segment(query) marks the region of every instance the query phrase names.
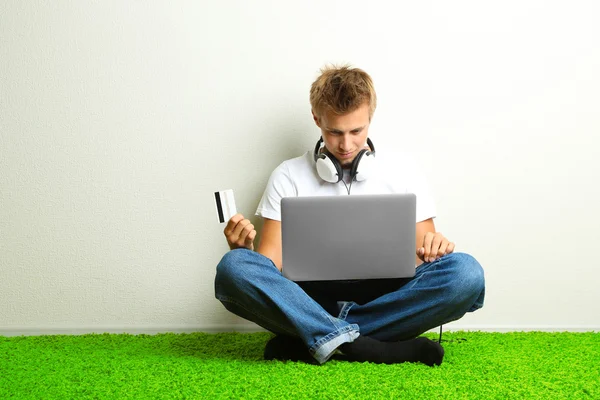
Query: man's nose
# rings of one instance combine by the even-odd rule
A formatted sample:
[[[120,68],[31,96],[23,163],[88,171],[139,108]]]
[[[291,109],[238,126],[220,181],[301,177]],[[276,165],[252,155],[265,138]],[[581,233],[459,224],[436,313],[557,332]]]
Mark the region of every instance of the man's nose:
[[[351,140],[350,135],[346,134],[344,134],[341,140],[341,147],[343,151],[348,151],[351,147]]]

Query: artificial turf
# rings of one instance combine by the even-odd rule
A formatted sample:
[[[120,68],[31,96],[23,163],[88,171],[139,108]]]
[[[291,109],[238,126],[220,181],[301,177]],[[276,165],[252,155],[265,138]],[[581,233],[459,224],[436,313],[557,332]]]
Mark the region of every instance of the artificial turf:
[[[449,332],[442,338],[454,341],[444,342],[445,356],[442,366],[434,367],[409,363],[389,365],[332,360],[321,366],[295,362],[263,361],[262,354],[265,343],[272,336],[268,333],[172,334],[146,335],[107,334],[13,337],[0,337],[0,399],[81,399],[208,398],[280,399],[293,398],[322,399],[553,399],[600,399],[600,333],[545,333],[541,332],[511,333]],[[425,334],[432,339],[437,335]]]

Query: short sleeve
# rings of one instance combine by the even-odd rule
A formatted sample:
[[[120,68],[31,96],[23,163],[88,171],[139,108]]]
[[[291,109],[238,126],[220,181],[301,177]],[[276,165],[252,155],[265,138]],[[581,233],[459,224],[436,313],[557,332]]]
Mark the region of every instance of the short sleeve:
[[[272,173],[269,179],[262,197],[260,201],[255,215],[261,216],[265,218],[281,221],[281,198],[288,197],[297,196],[297,191],[291,179],[288,167],[285,162],[277,167]]]
[[[418,180],[413,183],[413,187],[408,190],[415,194],[417,199],[416,214],[416,222],[420,222],[431,218],[435,218],[436,212],[435,204],[430,186],[423,175],[419,174],[421,176],[415,176]]]
[[[407,192],[416,194],[416,223],[436,217],[436,208],[433,193],[430,185],[425,175],[421,173],[421,169],[414,158],[414,157],[404,154],[404,162],[406,186]]]

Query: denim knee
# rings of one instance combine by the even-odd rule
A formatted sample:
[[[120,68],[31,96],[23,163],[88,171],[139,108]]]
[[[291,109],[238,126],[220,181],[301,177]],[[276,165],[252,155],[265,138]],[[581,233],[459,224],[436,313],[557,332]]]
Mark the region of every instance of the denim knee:
[[[257,252],[244,248],[240,248],[229,251],[225,254],[217,266],[215,281],[215,290],[219,291],[226,288],[238,288],[248,286],[253,286],[252,282],[261,281],[266,276],[274,273],[281,274],[272,260]]]
[[[484,271],[478,261],[471,255],[464,253],[451,253],[454,264],[452,270],[452,275],[451,288],[455,295],[454,297],[457,303],[461,303],[468,299],[478,300],[483,293],[485,286]]]
[[[247,268],[249,253],[254,253],[250,250],[246,249],[234,249],[226,253],[219,262],[216,269],[215,284],[215,292],[219,292],[222,288],[234,285],[235,286],[244,280],[244,272]]]

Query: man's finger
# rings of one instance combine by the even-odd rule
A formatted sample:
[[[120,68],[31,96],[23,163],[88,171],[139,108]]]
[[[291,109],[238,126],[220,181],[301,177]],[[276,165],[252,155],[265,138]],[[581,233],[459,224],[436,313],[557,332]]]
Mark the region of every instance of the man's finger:
[[[233,216],[228,222],[225,228],[224,229],[224,235],[229,236],[233,231],[239,221],[244,219],[243,215],[239,213]]]
[[[455,246],[456,245],[452,242],[449,242],[448,246],[446,250],[445,254],[449,254],[454,252]]]
[[[244,219],[240,221],[239,221],[235,227],[235,228],[232,233],[234,236],[239,237],[242,233],[242,232],[247,225],[251,224],[251,223],[248,219]]]
[[[419,260],[424,261],[426,260],[423,260],[423,252],[426,250],[421,247],[420,246],[417,250],[417,257],[419,257]]]
[[[435,261],[438,255],[438,252],[442,243],[444,239],[443,235],[437,232],[434,236],[431,247],[430,258],[430,262]]]
[[[245,225],[241,234],[241,235],[245,237],[249,235],[253,230],[254,232],[254,226],[252,223],[248,223],[250,224]]]
[[[437,258],[439,258],[446,254],[446,251],[449,243],[447,239],[444,238],[441,243],[437,252]]]
[[[424,237],[423,244],[424,251],[423,254],[424,261],[429,262],[429,259],[431,250],[431,246],[433,238],[433,233],[429,232],[427,232]]]
[[[246,247],[251,249],[253,248],[253,244],[256,234],[256,230],[252,230],[246,237],[245,242]]]

